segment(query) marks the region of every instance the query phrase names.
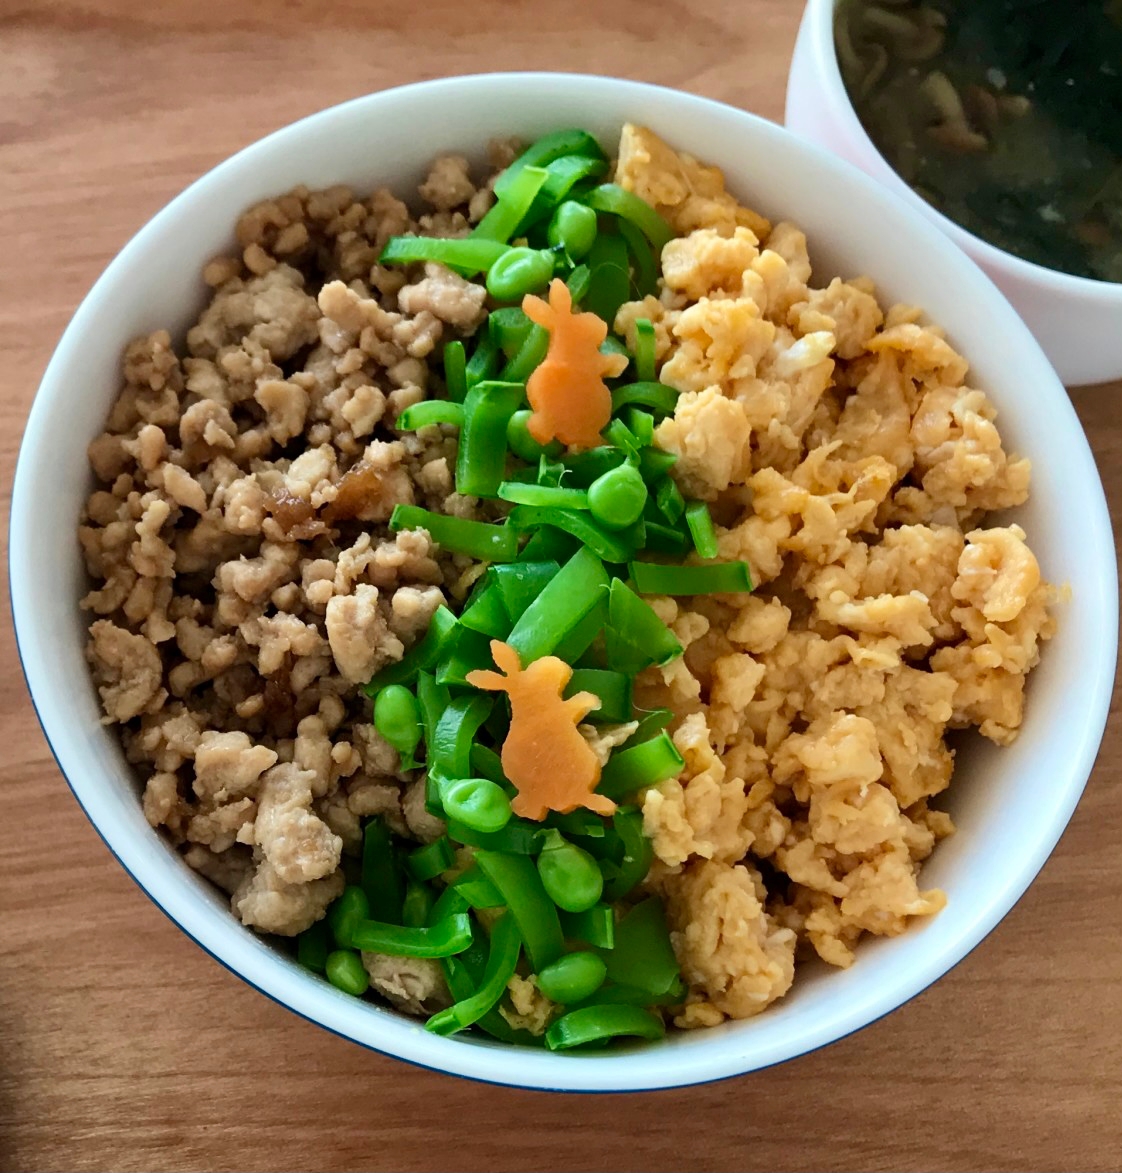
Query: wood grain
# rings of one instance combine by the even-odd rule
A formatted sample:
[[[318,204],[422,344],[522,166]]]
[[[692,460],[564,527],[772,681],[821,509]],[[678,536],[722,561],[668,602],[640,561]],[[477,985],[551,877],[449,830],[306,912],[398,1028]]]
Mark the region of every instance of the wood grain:
[[[943,981],[889,1018],[824,1051],[766,1072],[707,1087],[640,1096],[566,1097],[490,1088],[416,1070],[335,1039],[259,996],[202,954],[128,880],[81,815],[49,755],[24,691],[7,617],[0,633],[0,783],[4,812],[0,850],[0,1164],[5,1169],[648,1169],[652,1168],[1111,1169],[1122,1159],[1122,880],[1117,845],[1122,837],[1122,726],[1115,713],[1096,771],[1063,842],[1028,895],[992,936]],[[0,459],[5,513],[20,432],[37,382],[69,316],[104,265],[137,228],[183,186],[231,152],[292,119],[364,92],[411,80],[481,69],[545,68],[612,73],[674,85],[780,118],[785,73],[799,14],[798,0],[619,0],[607,6],[578,0],[435,0],[427,5],[349,0],[0,0],[0,333]],[[1114,517],[1122,516],[1122,386],[1073,394],[1106,478]]]

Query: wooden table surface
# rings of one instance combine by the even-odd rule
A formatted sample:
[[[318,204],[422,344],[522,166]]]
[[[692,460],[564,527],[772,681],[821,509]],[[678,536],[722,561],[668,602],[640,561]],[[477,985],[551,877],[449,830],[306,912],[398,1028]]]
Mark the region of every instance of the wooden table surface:
[[[0,637],[0,1169],[800,1169],[1117,1169],[1122,1158],[1122,802],[1122,724],[1115,713],[1093,778],[1061,845],[1027,896],[983,945],[933,988],[885,1020],[823,1051],[769,1071],[706,1087],[635,1096],[579,1097],[508,1091],[423,1072],[340,1041],[266,1000],[205,956],[134,887],[88,826],[50,757],[24,690],[7,615]],[[302,115],[371,90],[448,73],[533,68],[604,72],[669,84],[781,118],[785,74],[801,5],[795,0],[619,0],[608,6],[581,0],[435,0],[428,5],[362,0],[0,0],[0,447],[5,514],[20,434],[38,380],[69,315],[107,262],[142,224],[189,181],[248,142]],[[1105,478],[1115,519],[1122,517],[1122,386],[1073,393]]]

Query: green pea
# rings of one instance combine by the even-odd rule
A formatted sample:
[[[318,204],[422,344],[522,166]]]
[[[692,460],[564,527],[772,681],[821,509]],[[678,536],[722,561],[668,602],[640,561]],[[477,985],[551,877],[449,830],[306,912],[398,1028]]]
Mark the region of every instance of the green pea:
[[[434,901],[434,897],[428,885],[415,882],[410,882],[404,896],[402,910],[402,922],[404,926],[417,928],[426,926]]]
[[[473,830],[486,833],[499,831],[509,822],[512,813],[510,801],[501,787],[487,779],[469,778],[447,782],[442,789],[442,804],[447,817]]]
[[[561,203],[553,214],[548,229],[548,242],[555,247],[561,246],[570,258],[576,260],[584,257],[590,250],[597,234],[597,215],[594,210],[573,200],[568,200]]]
[[[622,529],[633,524],[641,516],[648,497],[647,487],[639,470],[632,463],[626,463],[604,473],[593,482],[588,491],[589,507],[594,519],[608,529]]]
[[[370,917],[369,901],[363,889],[356,885],[348,885],[328,910],[327,920],[337,947],[345,949],[351,947],[351,935],[357,923]]]
[[[602,984],[606,978],[607,968],[602,958],[593,952],[580,951],[567,954],[543,969],[537,976],[538,986],[541,992],[552,1001],[564,1004],[579,1002],[591,996]]]
[[[358,954],[348,949],[342,949],[331,952],[326,959],[326,975],[331,984],[346,993],[356,996],[360,996],[365,993],[369,985],[369,977]]]
[[[511,451],[522,460],[536,464],[543,455],[555,460],[564,450],[564,446],[558,441],[552,441],[543,447],[528,431],[528,421],[533,413],[531,409],[520,409],[511,416],[507,428],[507,444]]]
[[[421,725],[419,705],[413,693],[402,684],[386,685],[378,692],[374,702],[373,714],[376,731],[400,754],[402,769],[410,769],[415,767],[414,753],[421,737]]]
[[[584,912],[600,900],[603,889],[603,875],[595,859],[587,852],[566,840],[558,832],[551,832],[537,862],[539,874],[547,893],[558,907],[568,912]]]
[[[523,247],[514,247],[499,257],[489,269],[486,278],[487,291],[498,301],[509,302],[520,301],[525,294],[540,292],[547,286],[554,272],[554,259],[551,253]]]

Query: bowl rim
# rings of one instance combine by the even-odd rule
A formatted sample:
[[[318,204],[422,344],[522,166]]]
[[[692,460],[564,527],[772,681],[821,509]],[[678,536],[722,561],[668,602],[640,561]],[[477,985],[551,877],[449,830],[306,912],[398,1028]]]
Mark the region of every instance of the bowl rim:
[[[459,92],[560,84],[590,87],[614,98],[669,100],[701,117],[717,114],[752,127],[757,137],[792,143],[826,172],[841,170],[874,203],[896,198],[860,170],[779,126],[727,104],[669,88],[597,75],[519,72],[453,76],[379,91],[314,113],[256,140],[194,181],[144,225],[108,265],[70,320],[50,360],[29,415],[16,467],[9,527],[9,588],[20,660],[39,722],[64,779],[101,839],[146,895],[198,945],[249,985],[304,1018],[365,1047],[434,1070],[493,1083],[532,1089],[595,1092],[644,1091],[711,1082],[772,1066],[843,1038],[898,1008],[954,967],[1005,917],[1039,872],[1067,825],[1089,777],[1099,746],[1111,699],[1114,659],[1097,674],[1083,740],[1077,745],[1067,787],[1051,820],[981,910],[966,916],[948,945],[888,984],[888,997],[880,987],[808,1025],[796,1039],[762,1046],[659,1046],[597,1057],[562,1055],[436,1038],[391,1011],[370,1016],[347,1014],[334,1000],[352,1003],[310,974],[287,974],[290,963],[269,946],[260,958],[244,939],[261,940],[228,917],[200,916],[197,902],[175,892],[167,867],[143,865],[126,829],[99,823],[84,798],[98,793],[69,759],[65,766],[51,733],[59,720],[57,684],[46,667],[28,662],[20,636],[35,629],[31,576],[16,577],[11,569],[31,545],[33,511],[23,505],[34,490],[30,471],[47,415],[47,401],[65,393],[58,376],[99,310],[94,304],[188,203],[209,198],[206,187],[216,178],[251,168],[255,161],[333,119],[425,91],[439,91],[445,99]],[[1105,499],[1088,446],[1084,454],[1091,472],[1095,537],[1111,552],[1113,541]],[[1063,393],[1037,344],[1006,303],[1009,328],[1022,330],[1024,343]],[[909,212],[916,236],[945,247],[945,237],[915,212]],[[1005,302],[988,278],[961,252],[955,260]],[[1117,613],[1104,617],[1106,646],[1117,648]],[[1114,559],[1107,557],[1102,574],[1115,575]]]
[[[1022,282],[1048,285],[1058,294],[1116,303],[1122,311],[1122,283],[1074,275],[1027,260],[994,245],[964,227],[924,200],[903,179],[872,140],[857,114],[841,73],[837,52],[834,20],[837,9],[844,0],[808,0],[803,18],[811,33],[809,44],[817,64],[816,73],[830,92],[829,99],[834,110],[846,122],[846,127],[876,159],[881,171],[877,179],[938,225],[954,242],[988,266]]]

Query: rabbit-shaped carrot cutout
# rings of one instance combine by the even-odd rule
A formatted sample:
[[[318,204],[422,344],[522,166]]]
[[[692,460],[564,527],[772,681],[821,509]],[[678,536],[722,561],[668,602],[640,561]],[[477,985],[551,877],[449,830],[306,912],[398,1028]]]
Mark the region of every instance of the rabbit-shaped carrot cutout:
[[[507,692],[511,700],[512,720],[500,755],[504,772],[519,792],[511,805],[517,815],[540,822],[550,810],[565,814],[582,807],[603,815],[611,814],[617,805],[609,798],[593,793],[602,773],[598,758],[576,727],[584,717],[601,704],[595,695],[584,691],[564,700],[561,696],[573,673],[569,665],[555,656],[540,657],[523,670],[517,651],[497,639],[490,644],[494,662],[506,675],[488,670],[473,670],[466,675],[467,682],[478,689]]]
[[[527,381],[527,395],[533,412],[527,425],[532,437],[543,445],[555,439],[571,447],[592,448],[602,443],[600,432],[610,423],[612,406],[610,392],[603,377],[618,375],[626,364],[626,356],[601,354],[599,348],[607,336],[607,324],[594,313],[573,312],[570,291],[561,279],[554,279],[550,285],[548,302],[528,293],[521,306],[528,317],[550,333],[548,353]]]

